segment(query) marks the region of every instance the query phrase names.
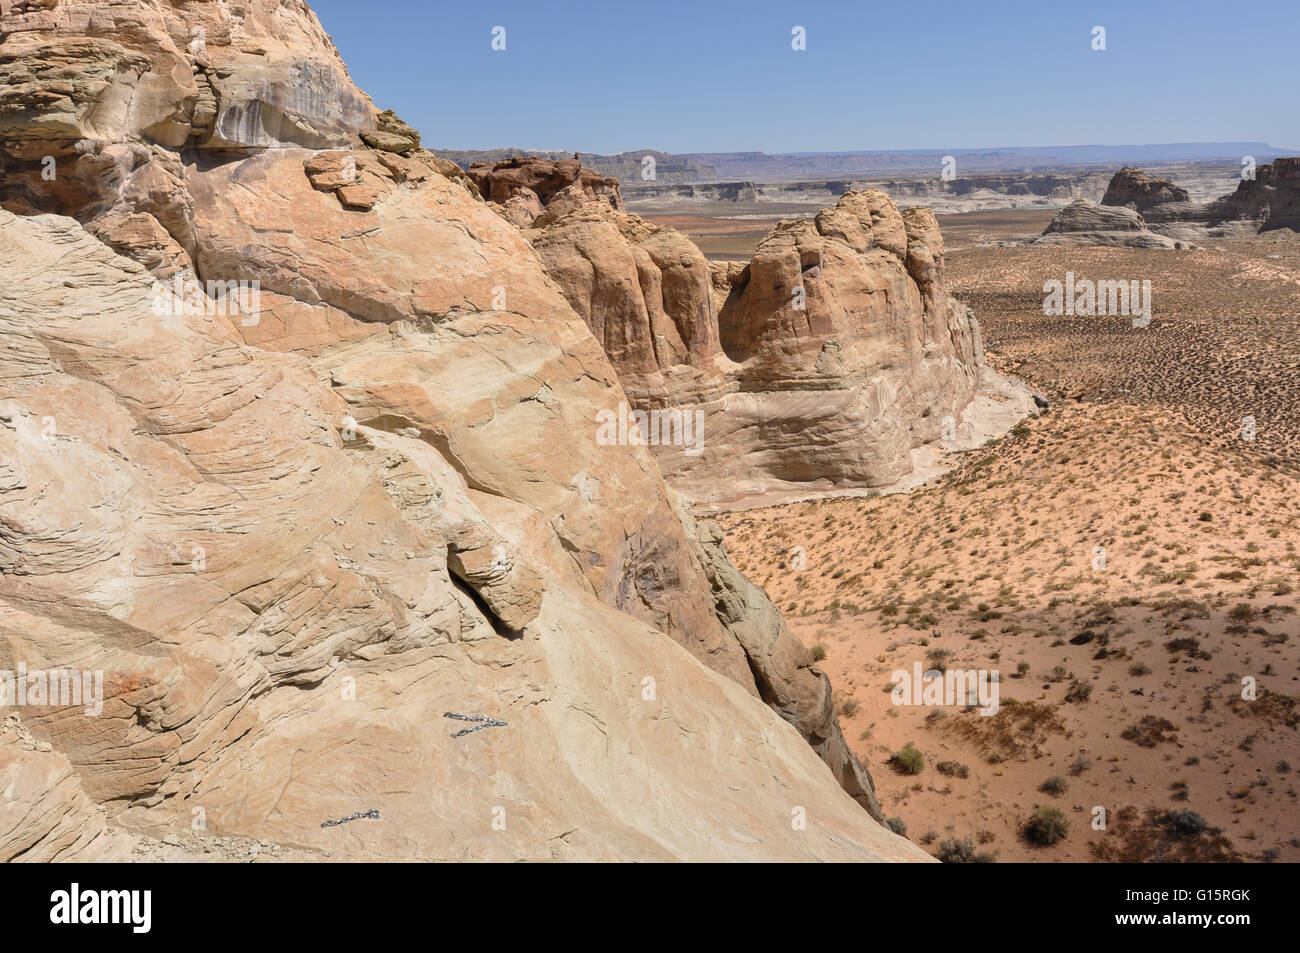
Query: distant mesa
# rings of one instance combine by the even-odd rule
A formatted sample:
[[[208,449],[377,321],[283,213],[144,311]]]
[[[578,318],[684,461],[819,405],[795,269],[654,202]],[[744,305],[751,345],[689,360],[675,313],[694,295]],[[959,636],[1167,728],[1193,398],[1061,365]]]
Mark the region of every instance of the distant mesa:
[[[1034,244],[1082,244],[1145,247],[1189,248],[1209,239],[1241,238],[1281,230],[1300,231],[1300,157],[1283,157],[1257,167],[1253,178],[1243,179],[1235,191],[1206,203],[1190,202],[1188,191],[1169,180],[1149,175],[1141,169],[1126,167],[1115,173],[1100,204],[1082,200],[1071,203],[1057,215]]]
[[[620,179],[629,198],[633,192],[652,191],[668,184],[697,184],[741,181],[759,183],[822,181],[891,177],[938,176],[942,158],[951,153],[961,177],[1001,173],[1021,175],[1032,173],[1079,176],[1098,170],[1137,165],[1154,166],[1182,163],[1237,162],[1242,155],[1253,155],[1264,161],[1288,152],[1263,142],[1225,142],[1094,146],[1003,147],[988,149],[920,149],[786,153],[742,152],[670,153],[650,148],[610,154],[577,152],[583,167]],[[513,148],[480,150],[432,150],[466,168],[472,164],[522,156],[556,159],[572,158],[575,153]],[[654,177],[642,176],[645,157],[654,158]]]

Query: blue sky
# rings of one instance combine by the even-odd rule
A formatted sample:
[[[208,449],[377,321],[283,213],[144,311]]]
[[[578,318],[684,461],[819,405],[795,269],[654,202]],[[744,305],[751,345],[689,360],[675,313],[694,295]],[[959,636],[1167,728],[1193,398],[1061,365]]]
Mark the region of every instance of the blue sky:
[[[1022,0],[820,0],[801,3],[764,0],[530,0],[523,2],[412,0],[309,0],[364,91],[421,131],[428,148],[516,147],[605,153],[652,148],[673,152],[748,151],[785,152],[1256,140],[1300,149],[1296,64],[1300,45],[1300,4],[1297,0],[1073,2]],[[806,28],[807,50],[791,50],[791,28]],[[493,26],[506,27],[506,51],[491,50]],[[1091,30],[1106,27],[1106,51],[1091,50]]]

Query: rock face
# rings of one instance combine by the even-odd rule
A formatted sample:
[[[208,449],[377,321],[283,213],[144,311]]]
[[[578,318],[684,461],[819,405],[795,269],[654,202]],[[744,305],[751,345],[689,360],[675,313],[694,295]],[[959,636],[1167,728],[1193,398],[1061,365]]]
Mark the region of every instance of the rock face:
[[[589,169],[583,169],[578,159],[551,160],[532,157],[516,157],[493,163],[475,163],[469,167],[468,174],[485,198],[502,205],[521,192],[531,192],[545,206],[559,191],[575,185],[589,198],[602,200],[615,209],[623,209],[623,203],[619,182],[616,178],[602,176]]]
[[[600,341],[636,411],[651,415],[628,438],[648,441],[668,481],[694,501],[721,502],[749,495],[891,485],[912,470],[911,450],[942,435],[947,417],[954,425],[976,393],[983,361],[978,325],[970,311],[948,296],[943,278],[943,240],[933,215],[923,208],[901,212],[883,191],[852,192],[812,220],[783,222],[763,240],[750,263],[709,263],[691,242],[673,229],[655,225],[570,189],[559,192],[524,232],[567,299]],[[690,440],[662,439],[679,435],[684,425]]]
[[[722,359],[709,264],[691,241],[673,229],[654,227],[638,217],[619,212],[605,202],[589,200],[573,187],[558,194],[524,233],[573,308],[582,316],[616,369],[625,392],[638,404],[679,400],[715,389],[721,380]]]
[[[0,668],[100,672],[102,711],[50,697],[7,709],[0,745],[0,859],[108,859],[158,854],[162,838],[183,834],[223,857],[251,838],[271,842],[268,855],[346,859],[925,859],[924,853],[880,826],[870,779],[843,742],[826,682],[765,596],[731,567],[714,529],[695,525],[645,447],[597,440],[597,414],[629,399],[603,349],[519,231],[479,198],[477,186],[356,91],[310,9],[298,2],[62,2],[6,7],[0,241]],[[666,301],[712,300],[712,277],[669,239],[643,235],[635,267],[658,270]],[[616,208],[608,193],[575,175],[548,200]],[[679,354],[717,353],[721,344],[683,324]],[[459,738],[449,712],[506,722]],[[381,817],[329,828],[322,823],[374,807]],[[791,830],[796,806],[807,812],[807,831]]]
[[[1188,247],[1181,241],[1159,234],[1149,229],[1143,215],[1131,208],[1100,205],[1085,199],[1077,199],[1054,217],[1040,237],[1029,243],[1035,245],[1088,245],[1170,249]]]
[[[1212,238],[1244,237],[1261,232],[1285,228],[1300,232],[1300,158],[1291,157],[1258,166],[1254,178],[1242,180],[1235,191],[1207,203],[1194,203],[1188,200],[1188,192],[1165,180],[1152,178],[1139,170],[1126,168],[1115,174],[1103,200],[1104,205],[1124,205],[1140,209],[1149,229],[1164,236],[1185,241]]]
[[[376,128],[371,105],[352,85],[331,41],[305,3],[274,0],[248,0],[235,12],[218,3],[63,1],[14,5],[5,18],[5,47],[0,56],[4,93],[0,95],[0,139],[128,142],[145,139],[163,146],[244,149],[293,145],[317,148],[347,143],[359,129]]]
[[[1126,167],[1121,169],[1113,176],[1101,201],[1104,206],[1124,206],[1143,211],[1154,205],[1170,202],[1185,202],[1189,200],[1188,191],[1175,185],[1171,180],[1153,177],[1138,168]]]

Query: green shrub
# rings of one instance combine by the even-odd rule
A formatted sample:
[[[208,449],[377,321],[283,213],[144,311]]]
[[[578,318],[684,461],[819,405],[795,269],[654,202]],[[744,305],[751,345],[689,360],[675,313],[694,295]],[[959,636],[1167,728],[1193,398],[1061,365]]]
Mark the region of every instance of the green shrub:
[[[1057,774],[1046,779],[1040,786],[1039,790],[1045,793],[1055,796],[1059,796],[1063,794],[1067,791],[1069,786],[1067,781],[1062,777]]]
[[[1069,824],[1063,812],[1058,808],[1042,806],[1037,809],[1026,825],[1024,831],[1026,837],[1031,843],[1041,846],[1052,846],[1065,837],[1069,829]]]
[[[1093,685],[1075,679],[1072,683],[1065,696],[1065,701],[1081,703],[1085,702],[1089,699],[1093,689]]]
[[[902,773],[914,775],[920,773],[924,766],[924,755],[909,742],[900,751],[894,754],[892,760],[896,768]]]
[[[960,840],[941,840],[935,857],[944,863],[990,863],[995,862],[993,856],[986,852],[976,853],[974,844],[971,838],[967,838]]]

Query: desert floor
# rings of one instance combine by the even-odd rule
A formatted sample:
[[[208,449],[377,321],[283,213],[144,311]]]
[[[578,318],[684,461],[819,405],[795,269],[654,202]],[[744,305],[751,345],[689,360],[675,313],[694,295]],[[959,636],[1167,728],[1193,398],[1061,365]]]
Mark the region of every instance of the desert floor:
[[[1047,392],[1053,409],[984,448],[965,454],[949,475],[908,495],[823,500],[717,515],[736,565],[764,586],[833,681],[845,734],[873,774],[885,813],[934,854],[1003,860],[1300,859],[1300,612],[1300,245],[1264,240],[1224,243],[1189,252],[981,247],[979,241],[1036,234],[1044,225],[1038,210],[945,217],[950,289],[980,317],[991,364]],[[1081,277],[1151,280],[1154,304],[1151,325],[1135,329],[1128,318],[1045,318],[1042,283],[1069,270]],[[894,706],[889,690],[895,670],[926,669],[998,671],[1001,707],[991,718],[967,706]],[[1061,810],[1069,832],[1051,847],[1031,843],[1025,825],[1040,806]],[[910,743],[923,757],[916,773],[894,756]],[[744,258],[746,226],[725,236]],[[1241,419],[1255,417],[1255,440],[1242,438]],[[790,566],[795,546],[807,552],[803,570]],[[1247,676],[1257,685],[1254,700],[1242,698]],[[1093,828],[1098,808],[1105,809],[1105,830]]]

